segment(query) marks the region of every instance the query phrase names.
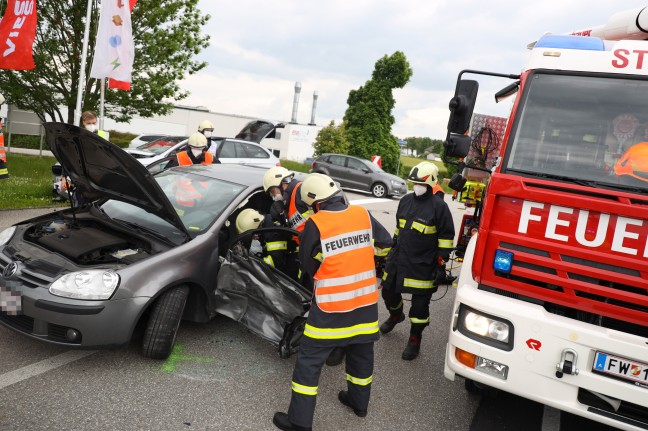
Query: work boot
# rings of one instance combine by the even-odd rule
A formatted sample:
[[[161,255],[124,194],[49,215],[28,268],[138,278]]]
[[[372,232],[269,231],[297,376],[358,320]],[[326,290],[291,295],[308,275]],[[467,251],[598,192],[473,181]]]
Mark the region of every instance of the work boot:
[[[326,365],[331,366],[335,366],[339,365],[343,362],[345,355],[345,349],[342,347],[335,347],[331,352],[326,360]]]
[[[401,322],[405,319],[405,315],[401,312],[399,315],[394,314],[390,314],[390,317],[385,322],[381,324],[379,329],[382,334],[386,334],[392,331],[397,324]]]
[[[351,403],[348,396],[348,392],[343,390],[338,393],[338,398],[341,403],[346,406],[352,409],[357,416],[360,417],[366,417],[367,413],[367,410],[361,410],[354,407]]]
[[[291,422],[290,421],[287,413],[280,412],[276,412],[273,418],[273,424],[278,428],[284,431],[312,431],[312,427],[304,427],[296,425]]]
[[[420,345],[421,341],[420,337],[418,337],[411,335],[408,341],[408,343],[402,354],[402,360],[411,360],[415,359],[418,355],[420,350]]]

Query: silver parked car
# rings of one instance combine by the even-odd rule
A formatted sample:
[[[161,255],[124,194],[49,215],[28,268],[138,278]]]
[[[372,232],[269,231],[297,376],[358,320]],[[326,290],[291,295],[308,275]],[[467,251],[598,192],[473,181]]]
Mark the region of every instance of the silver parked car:
[[[143,356],[165,359],[171,351],[180,321],[207,322],[219,313],[233,318],[275,345],[284,358],[296,350],[311,294],[284,274],[245,252],[235,232],[235,218],[242,209],[252,207],[266,214],[272,202],[262,188],[262,179],[265,169],[238,165],[199,165],[167,169],[154,176],[142,164],[118,147],[78,127],[61,123],[45,123],[47,143],[83,197],[84,205],[26,220],[0,232],[0,324],[34,339],[68,347],[96,348],[124,345],[141,329]]]
[[[373,196],[379,198],[391,196],[400,196],[406,194],[408,190],[406,183],[403,179],[384,171],[378,166],[370,161],[347,155],[341,154],[323,154],[312,162],[312,167],[310,172],[326,174],[338,182],[344,188],[349,188],[371,192]]]

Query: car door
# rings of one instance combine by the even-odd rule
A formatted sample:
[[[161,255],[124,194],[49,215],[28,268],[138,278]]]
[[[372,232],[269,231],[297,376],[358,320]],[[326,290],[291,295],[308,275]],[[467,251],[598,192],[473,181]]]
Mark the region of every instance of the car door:
[[[278,270],[262,261],[261,258],[251,255],[248,247],[250,236],[272,230],[282,230],[294,235],[298,232],[285,228],[266,228],[243,233],[229,242],[229,246],[218,272],[216,288],[214,292],[216,305],[215,311],[228,317],[242,324],[253,333],[267,340],[277,348],[281,357],[286,358],[296,351],[303,332],[304,316],[309,307],[312,293]]]
[[[244,157],[245,155],[244,150],[235,142],[228,140],[224,140],[219,146],[217,152],[217,158],[218,162],[227,164],[238,163],[243,164],[245,161]]]
[[[329,161],[328,168],[330,177],[339,182],[342,187],[348,187],[348,180],[346,174],[347,169],[345,165],[346,163],[346,157],[342,155],[329,155]]]
[[[360,160],[348,156],[347,161],[347,176],[349,184],[349,187],[356,188],[360,190],[369,190],[370,186],[370,178],[368,174],[368,169],[366,165]]]
[[[245,153],[246,157],[244,164],[248,165],[261,166],[269,168],[276,165],[276,161],[271,161],[271,157],[270,153],[258,145],[243,143],[236,143]]]

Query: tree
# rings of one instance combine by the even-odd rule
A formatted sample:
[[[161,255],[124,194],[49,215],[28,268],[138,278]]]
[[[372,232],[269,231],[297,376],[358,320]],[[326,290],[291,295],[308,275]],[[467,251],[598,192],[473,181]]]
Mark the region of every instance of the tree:
[[[209,36],[199,32],[209,19],[209,15],[201,15],[198,9],[198,0],[138,0],[132,14],[135,59],[133,69],[131,91],[105,90],[105,115],[121,122],[129,121],[135,114],[145,117],[168,114],[173,108],[171,101],[181,100],[189,96],[186,91],[181,90],[177,82],[189,74],[193,74],[205,67],[206,63],[193,60],[209,43]],[[10,103],[15,104],[18,108],[35,112],[43,122],[47,115],[56,121],[73,122],[79,81],[87,4],[87,0],[39,0],[38,5],[38,25],[34,47],[34,60],[37,67],[30,71],[3,71],[0,75],[0,91]],[[100,81],[88,77],[92,64],[99,17],[100,1],[93,0],[89,32],[88,54],[85,75],[83,109],[98,111],[100,94]],[[4,15],[5,3],[0,11]]]
[[[349,147],[349,143],[345,135],[345,126],[343,122],[339,126],[335,126],[334,121],[331,121],[328,126],[325,127],[320,130],[313,145],[315,157],[325,153],[330,153],[347,154]]]
[[[349,154],[366,159],[370,159],[372,155],[381,155],[384,170],[396,172],[400,152],[397,138],[390,132],[395,120],[391,113],[395,105],[395,101],[392,92],[396,88],[403,88],[412,76],[412,70],[403,52],[397,51],[389,57],[386,55],[377,61],[371,79],[357,90],[351,90],[347,101],[348,106],[344,119],[346,123],[345,133],[350,145]]]

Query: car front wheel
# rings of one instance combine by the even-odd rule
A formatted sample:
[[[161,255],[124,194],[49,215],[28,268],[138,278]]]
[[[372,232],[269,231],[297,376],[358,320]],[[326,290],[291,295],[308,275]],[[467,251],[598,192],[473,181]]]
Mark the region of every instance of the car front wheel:
[[[163,293],[155,302],[145,330],[142,346],[142,352],[143,356],[154,359],[166,359],[171,352],[181,320],[189,292],[189,286],[178,286]]]
[[[386,196],[387,190],[385,185],[381,183],[377,183],[372,186],[371,191],[373,196],[377,198],[381,198]]]

